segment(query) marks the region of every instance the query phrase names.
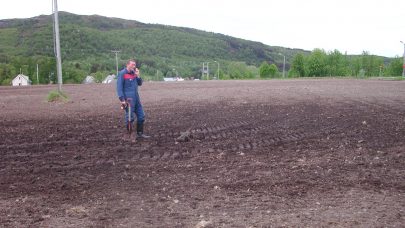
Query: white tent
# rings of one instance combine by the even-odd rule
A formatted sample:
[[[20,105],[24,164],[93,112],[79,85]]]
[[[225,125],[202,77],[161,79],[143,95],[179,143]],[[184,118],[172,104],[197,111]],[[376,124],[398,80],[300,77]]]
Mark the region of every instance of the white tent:
[[[104,84],[112,83],[116,79],[114,74],[110,75],[109,75],[101,82]]]
[[[82,83],[85,84],[89,84],[97,82],[96,81],[94,77],[92,76],[86,76],[86,77],[83,81]]]
[[[32,82],[31,81],[28,76],[21,74],[17,75],[12,81],[12,86],[24,86],[31,85]]]
[[[165,78],[167,77],[162,78],[165,79],[163,80],[167,82],[170,81],[175,81],[175,79],[171,77]]]

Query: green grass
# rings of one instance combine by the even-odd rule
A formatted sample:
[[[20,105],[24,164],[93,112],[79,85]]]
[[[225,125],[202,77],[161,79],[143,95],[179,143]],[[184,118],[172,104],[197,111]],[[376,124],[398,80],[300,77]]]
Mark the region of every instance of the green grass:
[[[267,78],[259,78],[257,79],[264,80],[270,80],[275,79],[280,80],[299,79],[324,79],[350,79],[369,80],[379,80],[396,81],[400,81],[405,80],[405,78],[401,76],[383,76],[379,77],[375,76],[366,76],[362,77],[358,76],[324,76],[320,77],[320,76],[309,77],[307,76],[303,77],[299,77],[295,76],[293,77],[289,76],[291,77],[284,77],[286,78],[281,77]]]
[[[386,76],[384,77],[370,77],[370,79],[386,80],[395,81],[400,81],[405,80],[405,78],[401,76]]]
[[[64,101],[68,101],[69,100],[67,95],[65,93],[54,90],[53,90],[49,92],[47,97],[47,101],[50,102]]]

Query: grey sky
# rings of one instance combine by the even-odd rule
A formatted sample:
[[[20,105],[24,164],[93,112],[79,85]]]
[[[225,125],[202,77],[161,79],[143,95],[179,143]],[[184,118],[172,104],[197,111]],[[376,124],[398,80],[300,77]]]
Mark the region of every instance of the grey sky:
[[[181,0],[156,0],[138,1],[120,0],[108,1],[58,0],[59,10],[84,15],[98,14],[104,16],[135,20],[146,23],[154,23],[194,28],[203,30],[261,42],[268,45],[311,50],[319,48],[329,51],[337,49],[343,53],[347,51],[348,54],[361,54],[363,50],[373,54],[391,57],[403,55],[403,46],[399,40],[405,41],[405,0],[387,0],[383,1],[371,0],[286,0],[270,1],[252,0],[248,1],[232,0],[207,0],[203,1]],[[52,13],[52,0],[1,0],[0,19],[17,18],[25,18]]]

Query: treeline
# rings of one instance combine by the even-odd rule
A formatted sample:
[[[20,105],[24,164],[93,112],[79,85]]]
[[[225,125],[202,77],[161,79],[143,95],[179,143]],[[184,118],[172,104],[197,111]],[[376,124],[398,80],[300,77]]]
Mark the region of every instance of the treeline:
[[[308,56],[301,53],[295,55],[292,60],[290,69],[286,72],[286,76],[291,77],[316,77],[339,76],[369,77],[374,76],[402,76],[402,58],[400,57],[394,58],[387,62],[387,58],[372,55],[365,51],[359,56],[350,56],[342,53],[336,50],[327,53],[321,49],[314,49]],[[281,73],[276,65],[267,62],[263,62],[259,69],[260,77],[264,78],[269,77],[280,77]]]
[[[127,59],[134,58],[138,61],[143,77],[149,80],[160,80],[164,77],[180,76],[186,78],[202,78],[202,62],[209,62],[209,78],[219,77],[221,79],[246,79],[274,77],[282,77],[283,57],[285,57],[285,76],[294,77],[323,76],[357,76],[400,75],[402,71],[402,64],[399,58],[391,59],[375,56],[365,52],[360,56],[352,56],[344,55],[337,51],[326,53],[322,50],[317,49],[312,52],[299,49],[294,49],[272,46],[219,34],[201,31],[194,29],[160,25],[146,24],[134,21],[96,16],[82,16],[61,12],[60,17],[60,28],[63,83],[81,83],[87,75],[94,76],[98,81],[102,81],[107,75],[116,73],[116,62],[113,50],[119,50],[118,57],[118,68],[122,70]],[[43,84],[56,83],[56,74],[53,41],[52,16],[44,15],[38,17],[23,19],[0,20],[0,85],[10,85],[12,79],[20,72],[30,77],[34,85],[38,83]],[[38,64],[38,81],[36,76]]]
[[[213,61],[209,63],[209,77],[202,77],[202,62],[196,61],[188,61],[145,57],[145,58],[140,57],[137,61],[144,79],[162,81],[164,77],[173,77],[178,76],[190,79],[204,79],[202,80],[217,78],[219,73],[219,79],[249,79],[257,78],[258,74],[258,67],[246,64],[245,62],[241,62],[218,60],[217,63]],[[21,73],[29,77],[33,84],[46,84],[57,83],[56,60],[54,57],[46,57],[42,56],[24,57],[19,56],[7,57],[0,55],[0,85],[10,85],[13,78],[17,75]],[[63,83],[82,83],[87,75],[91,75],[100,83],[107,75],[116,74],[116,64],[112,52],[108,59],[97,57],[89,58],[84,61],[64,61],[62,67]],[[123,59],[119,59],[119,70],[123,69],[127,58]],[[38,71],[38,79],[37,76],[37,69]]]
[[[83,16],[63,12],[59,13],[63,75],[64,83],[80,83],[89,74],[101,81],[107,74],[116,73],[115,55],[111,50],[119,50],[118,56],[119,70],[123,67],[127,59],[132,58],[137,59],[141,66],[141,71],[145,77],[156,80],[175,75],[192,78],[200,78],[202,74],[202,62],[210,62],[210,78],[217,77],[219,67],[219,76],[223,79],[250,78],[257,76],[260,63],[266,61],[280,64],[282,58],[278,53],[282,53],[291,59],[293,55],[304,50],[268,46],[261,43],[236,38],[220,34],[201,31],[194,29],[151,24],[145,24],[135,21],[97,16]],[[36,83],[36,65],[39,65],[39,83],[46,83],[55,82],[55,75],[52,20],[51,15],[44,15],[27,19],[20,19],[0,20],[0,84],[7,85],[20,72],[30,77],[34,84]]]
[[[361,56],[351,56],[343,54],[336,50],[328,53],[320,49],[316,49],[308,55],[298,53],[292,58],[291,64],[286,60],[284,77],[313,77],[346,76],[363,77],[386,76],[402,76],[402,58],[398,57],[386,62],[386,58],[368,54],[366,51]],[[22,73],[30,77],[34,84],[43,84],[56,83],[56,62],[54,57],[40,56],[24,57],[20,56],[8,57],[4,55],[0,55],[0,85],[10,85],[12,80],[17,74]],[[207,79],[206,77],[202,78],[202,61],[190,60],[161,58],[157,57],[141,56],[138,60],[138,66],[140,67],[143,77],[148,80],[163,80],[163,77],[171,77],[178,76],[193,79]],[[219,79],[241,79],[272,78],[283,77],[283,64],[268,61],[264,61],[260,66],[249,65],[245,62],[239,61],[234,61],[218,60],[217,62],[211,61],[209,65],[209,79],[217,78],[219,73]],[[115,56],[112,52],[103,56],[89,57],[84,60],[77,60],[65,61],[63,64],[63,83],[81,83],[87,75],[94,76],[100,83],[107,75],[116,74]],[[124,59],[119,58],[119,69],[123,68],[126,60],[131,57],[128,56]],[[38,66],[38,81],[37,78],[37,64]]]

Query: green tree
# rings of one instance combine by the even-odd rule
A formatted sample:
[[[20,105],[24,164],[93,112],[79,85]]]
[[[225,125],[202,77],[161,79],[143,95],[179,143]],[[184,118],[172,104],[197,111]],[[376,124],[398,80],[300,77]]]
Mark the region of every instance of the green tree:
[[[349,65],[350,70],[350,74],[353,76],[361,76],[360,73],[360,71],[364,72],[364,69],[362,69],[361,58],[357,56],[353,56],[355,57],[351,57],[350,62],[350,67]]]
[[[250,79],[255,77],[256,69],[258,68],[252,66],[248,67],[245,62],[231,62],[228,67],[229,67],[228,70],[229,78],[232,79]]]
[[[327,58],[327,70],[328,70],[327,74],[330,76],[344,76],[348,75],[348,65],[347,56],[342,55],[339,51],[335,49],[333,52],[329,52]]]
[[[308,59],[308,76],[326,76],[327,74],[326,54],[324,51],[324,50],[319,49],[315,49],[311,54]]]
[[[259,71],[259,76],[262,78],[266,78],[270,77],[271,73],[270,66],[267,62],[264,61],[260,66]]]
[[[301,53],[299,53],[295,55],[292,62],[291,68],[293,72],[296,72],[299,77],[303,77],[306,76],[305,63],[305,59],[303,54]]]
[[[273,76],[273,78],[276,77],[278,72],[279,72],[278,68],[275,64],[271,64],[269,67],[269,72],[272,78]]]
[[[100,82],[105,78],[107,74],[103,74],[102,72],[98,72],[94,74],[94,78],[96,79],[96,82]]]
[[[0,64],[0,84],[3,85],[9,85],[14,77],[19,73],[12,64]]]
[[[402,74],[403,68],[403,59],[401,57],[397,57],[393,59],[388,66],[385,74],[391,76],[401,76]]]
[[[368,76],[378,76],[380,71],[380,66],[384,66],[384,62],[382,58],[374,55],[370,55],[369,52],[365,51],[364,50],[361,56],[361,63],[362,69],[366,70],[365,71],[365,75]]]

